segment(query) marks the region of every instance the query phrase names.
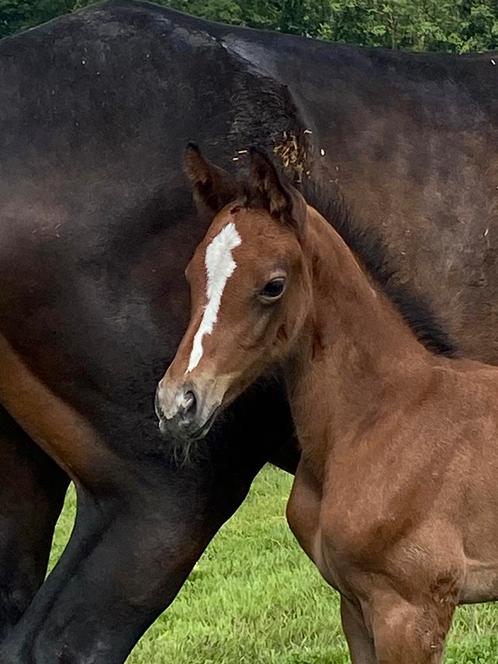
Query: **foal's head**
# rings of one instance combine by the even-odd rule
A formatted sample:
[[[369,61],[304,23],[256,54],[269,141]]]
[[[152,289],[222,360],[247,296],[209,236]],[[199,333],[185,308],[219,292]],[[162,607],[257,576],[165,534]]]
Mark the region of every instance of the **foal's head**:
[[[206,161],[195,146],[188,146],[185,159],[185,169],[193,187],[194,197],[200,210],[211,215],[212,221],[204,238],[197,248],[186,270],[191,294],[191,320],[174,359],[159,385],[156,397],[156,407],[162,430],[182,439],[193,440],[206,434],[219,411],[226,407],[249,385],[290,352],[310,308],[311,282],[303,242],[308,208],[301,195],[279,177],[274,167],[262,153],[253,150],[248,180],[239,186],[222,170]]]

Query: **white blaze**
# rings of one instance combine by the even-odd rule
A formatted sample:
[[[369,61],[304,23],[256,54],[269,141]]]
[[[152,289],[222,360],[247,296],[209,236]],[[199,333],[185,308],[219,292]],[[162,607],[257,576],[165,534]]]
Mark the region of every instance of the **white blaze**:
[[[202,341],[204,336],[212,333],[216,322],[223,292],[229,278],[237,267],[232,255],[232,250],[241,244],[241,239],[234,223],[230,222],[213,239],[207,247],[205,258],[205,264],[207,275],[207,300],[202,319],[193,341],[187,372],[192,371],[198,364],[202,357],[203,351]]]

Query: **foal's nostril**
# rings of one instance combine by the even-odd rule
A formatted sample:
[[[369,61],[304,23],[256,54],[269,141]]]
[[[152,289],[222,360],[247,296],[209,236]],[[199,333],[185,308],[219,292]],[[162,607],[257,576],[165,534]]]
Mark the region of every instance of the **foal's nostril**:
[[[181,415],[184,419],[188,419],[194,416],[196,410],[197,402],[194,392],[189,390],[184,393],[181,402],[179,406],[179,410]]]
[[[155,410],[159,423],[160,429],[163,434],[169,431],[179,433],[180,428],[184,433],[194,424],[197,413],[197,399],[195,393],[192,389],[180,388],[169,390],[163,387],[157,389],[155,396]]]

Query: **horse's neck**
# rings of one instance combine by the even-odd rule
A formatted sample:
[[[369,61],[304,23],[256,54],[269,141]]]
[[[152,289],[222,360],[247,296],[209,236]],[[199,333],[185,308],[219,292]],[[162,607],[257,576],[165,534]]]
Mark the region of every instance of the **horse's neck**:
[[[305,327],[287,367],[287,379],[291,405],[303,452],[323,453],[332,445],[352,437],[370,420],[375,419],[411,390],[417,389],[417,375],[421,380],[431,362],[431,356],[415,337],[408,325],[382,292],[372,284],[345,243],[317,212],[310,208],[305,249],[308,256],[313,285],[313,300]]]

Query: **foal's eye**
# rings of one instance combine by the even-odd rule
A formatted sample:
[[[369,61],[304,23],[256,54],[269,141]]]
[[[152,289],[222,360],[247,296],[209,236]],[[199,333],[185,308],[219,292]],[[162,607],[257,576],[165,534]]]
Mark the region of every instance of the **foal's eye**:
[[[285,287],[285,277],[277,277],[268,282],[261,291],[260,294],[261,299],[266,302],[272,302],[278,300],[282,295],[284,291]]]

